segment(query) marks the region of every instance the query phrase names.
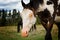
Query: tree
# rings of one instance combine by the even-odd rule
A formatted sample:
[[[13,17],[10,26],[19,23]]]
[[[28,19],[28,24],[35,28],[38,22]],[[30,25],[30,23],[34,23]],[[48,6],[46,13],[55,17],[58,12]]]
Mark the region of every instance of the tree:
[[[18,11],[17,14],[18,18],[20,18],[20,11]]]
[[[7,10],[2,9],[2,26],[5,26],[6,24],[6,20]]]
[[[0,11],[0,17],[1,15],[1,9]]]
[[[20,15],[20,11],[17,12],[17,16],[18,22],[21,18]]]
[[[13,9],[13,16],[11,17],[15,18],[17,12],[16,9]]]
[[[11,16],[11,10],[9,10],[9,16]]]
[[[17,12],[16,9],[13,9],[13,16],[12,14],[13,23],[17,22],[16,21],[16,16]]]

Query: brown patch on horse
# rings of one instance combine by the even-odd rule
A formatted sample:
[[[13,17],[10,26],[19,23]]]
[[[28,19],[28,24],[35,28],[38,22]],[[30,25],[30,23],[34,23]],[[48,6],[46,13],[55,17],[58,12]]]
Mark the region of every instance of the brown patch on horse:
[[[33,13],[29,14],[29,18],[30,17],[34,16],[31,14]]]
[[[30,13],[29,16],[31,19],[33,16],[37,16],[35,14],[35,10],[33,8],[29,9],[33,11],[33,13]]]
[[[30,20],[33,16],[33,13],[30,13],[29,16]]]

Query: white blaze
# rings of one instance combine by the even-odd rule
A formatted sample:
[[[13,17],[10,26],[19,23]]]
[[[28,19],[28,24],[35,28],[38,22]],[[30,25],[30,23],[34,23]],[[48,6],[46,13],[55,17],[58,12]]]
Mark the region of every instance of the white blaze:
[[[27,31],[27,33],[34,24],[35,24],[36,20],[36,19],[33,14],[33,11],[32,11],[28,9],[24,9],[21,14],[23,22],[23,27],[22,31]],[[32,17],[30,19],[30,15],[31,13]]]

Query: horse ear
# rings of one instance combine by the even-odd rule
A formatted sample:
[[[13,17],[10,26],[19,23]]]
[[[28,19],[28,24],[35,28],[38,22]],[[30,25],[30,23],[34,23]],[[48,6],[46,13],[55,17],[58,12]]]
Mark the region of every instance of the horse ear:
[[[26,5],[23,1],[24,0],[21,0],[22,5],[25,9]]]
[[[30,0],[30,3],[26,4],[22,1],[24,0],[21,0],[22,5],[24,8],[28,7],[32,7],[33,6],[33,2],[34,1]]]

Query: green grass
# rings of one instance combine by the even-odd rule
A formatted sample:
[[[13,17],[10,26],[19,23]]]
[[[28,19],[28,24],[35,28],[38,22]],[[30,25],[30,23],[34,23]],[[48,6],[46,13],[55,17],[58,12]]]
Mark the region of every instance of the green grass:
[[[10,26],[0,27],[0,40],[44,40],[46,32],[44,28],[43,29],[42,25],[37,25],[37,30],[35,31],[30,32],[28,37],[25,38],[21,37],[20,33],[17,33],[17,26]],[[53,40],[57,40],[58,38],[57,39],[58,32],[57,34],[58,31],[56,25],[54,25],[52,32],[52,36]]]

